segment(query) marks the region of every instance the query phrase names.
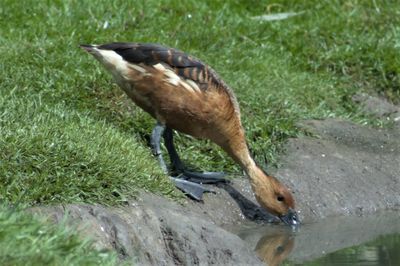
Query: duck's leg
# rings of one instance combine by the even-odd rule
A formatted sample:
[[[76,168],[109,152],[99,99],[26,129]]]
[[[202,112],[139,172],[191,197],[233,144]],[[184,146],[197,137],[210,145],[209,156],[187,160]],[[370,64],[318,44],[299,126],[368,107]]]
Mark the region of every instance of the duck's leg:
[[[159,122],[158,121],[155,127],[154,127],[152,131],[150,143],[151,145],[153,155],[156,157],[164,173],[168,174],[168,169],[166,164],[163,158],[162,154],[160,141],[164,131],[165,131],[165,125],[164,125]]]
[[[226,175],[222,172],[204,172],[202,173],[192,172],[185,169],[184,165],[180,159],[173,142],[173,130],[167,127],[164,132],[164,136],[165,144],[169,154],[171,162],[176,171],[183,174],[188,180],[197,183],[210,184],[214,184],[222,182],[227,182],[227,180],[223,178]]]
[[[197,183],[189,181],[183,176],[181,178],[169,177],[174,182],[175,186],[181,190],[190,197],[196,200],[202,200],[203,193],[208,192],[213,192],[210,190],[205,188]],[[168,170],[165,162],[162,155],[161,144],[160,145],[161,138],[166,127],[162,123],[158,122],[157,123],[152,132],[151,137],[151,145],[153,154],[158,160],[163,171],[168,175]]]

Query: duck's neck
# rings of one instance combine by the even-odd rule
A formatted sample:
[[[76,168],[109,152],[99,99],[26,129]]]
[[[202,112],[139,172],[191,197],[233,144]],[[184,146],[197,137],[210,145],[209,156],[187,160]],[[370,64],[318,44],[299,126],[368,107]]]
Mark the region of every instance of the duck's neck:
[[[251,174],[254,170],[256,168],[258,168],[254,160],[251,156],[248,148],[246,143],[242,142],[234,145],[230,145],[229,149],[227,149],[228,154],[234,159],[234,161],[238,163],[241,167],[247,174]]]
[[[263,208],[269,209],[267,202],[270,202],[271,195],[274,195],[274,189],[276,185],[276,180],[273,176],[268,175],[260,168],[256,164],[250,153],[246,143],[243,130],[239,130],[239,134],[237,133],[225,143],[223,147],[226,152],[237,162],[246,173],[249,180],[256,199]]]
[[[266,182],[265,177],[267,177],[267,181],[269,176],[267,175],[259,168],[250,154],[248,147],[245,140],[244,132],[242,131],[234,137],[230,139],[228,143],[223,147],[226,152],[233,158],[235,162],[237,162],[246,173],[250,180],[252,187],[257,186],[261,182]]]

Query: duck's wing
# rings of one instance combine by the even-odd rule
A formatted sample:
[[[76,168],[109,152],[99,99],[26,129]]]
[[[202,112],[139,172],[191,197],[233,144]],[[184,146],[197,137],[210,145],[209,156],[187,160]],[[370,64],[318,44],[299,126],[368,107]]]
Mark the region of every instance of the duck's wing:
[[[226,87],[225,83],[217,75],[214,70],[196,58],[190,56],[183,52],[176,49],[165,47],[157,44],[145,43],[111,43],[98,46],[97,49],[112,50],[121,56],[125,60],[133,64],[156,65],[160,63],[167,67],[171,68],[181,78],[193,80],[203,89],[207,89],[208,86],[212,84],[218,87]]]

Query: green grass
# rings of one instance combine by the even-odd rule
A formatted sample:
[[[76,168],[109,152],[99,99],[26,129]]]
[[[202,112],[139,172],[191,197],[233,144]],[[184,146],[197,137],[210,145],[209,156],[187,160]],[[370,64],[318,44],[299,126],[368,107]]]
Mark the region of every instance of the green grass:
[[[51,106],[47,106],[34,97],[15,97],[12,93],[2,101],[2,106],[7,114],[7,119],[2,120],[2,136],[0,143],[2,152],[0,154],[1,163],[0,167],[1,177],[0,197],[4,200],[34,204],[53,202],[100,202],[104,204],[113,204],[124,201],[140,187],[152,191],[160,191],[165,194],[174,193],[167,179],[163,177],[156,163],[151,157],[146,147],[135,141],[132,135],[120,131],[109,125],[104,121],[96,121],[85,112],[78,112],[61,104],[55,103]]]
[[[116,255],[106,252],[94,251],[90,241],[80,239],[72,229],[67,229],[59,225],[50,224],[21,211],[0,206],[0,264],[5,266],[8,265],[94,265],[116,265],[117,259]]]
[[[399,74],[400,70],[400,19],[397,1],[247,1],[163,1],[19,1],[3,0],[0,6],[0,156],[0,199],[10,203],[21,202],[28,205],[62,202],[88,202],[114,205],[134,197],[139,189],[173,197],[179,196],[152,158],[147,144],[154,121],[146,114],[131,103],[94,59],[78,48],[79,43],[102,43],[116,41],[153,42],[175,47],[193,54],[212,66],[235,91],[240,103],[243,120],[251,150],[258,162],[264,166],[266,161],[275,165],[284,140],[304,133],[294,126],[299,120],[337,117],[381,127],[383,122],[363,114],[350,98],[357,92],[377,93],[399,104],[400,98]],[[180,134],[177,138],[179,150],[186,162],[203,170],[222,170],[234,173],[239,170],[222,151],[207,141],[195,141]],[[251,18],[269,12],[305,12],[286,20],[269,22],[256,20]]]

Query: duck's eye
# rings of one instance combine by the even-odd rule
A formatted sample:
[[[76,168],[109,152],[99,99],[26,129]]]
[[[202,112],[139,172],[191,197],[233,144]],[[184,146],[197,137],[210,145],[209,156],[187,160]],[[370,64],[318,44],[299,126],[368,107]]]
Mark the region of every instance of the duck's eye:
[[[278,195],[280,196],[277,196],[277,200],[281,202],[285,201],[284,200],[284,197],[282,195]]]
[[[284,247],[282,246],[278,246],[276,249],[276,253],[279,254],[283,253],[284,251]]]

